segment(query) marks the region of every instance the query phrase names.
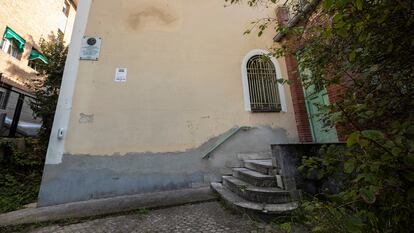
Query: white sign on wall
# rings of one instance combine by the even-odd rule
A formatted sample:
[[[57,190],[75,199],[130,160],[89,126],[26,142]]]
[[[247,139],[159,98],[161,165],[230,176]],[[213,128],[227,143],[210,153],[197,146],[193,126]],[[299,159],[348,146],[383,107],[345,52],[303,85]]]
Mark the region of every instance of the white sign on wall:
[[[97,61],[99,58],[102,41],[103,40],[99,37],[84,36],[82,42],[81,52],[80,57],[81,60],[92,60]]]
[[[127,80],[127,68],[116,68],[115,81],[116,82],[126,82]]]

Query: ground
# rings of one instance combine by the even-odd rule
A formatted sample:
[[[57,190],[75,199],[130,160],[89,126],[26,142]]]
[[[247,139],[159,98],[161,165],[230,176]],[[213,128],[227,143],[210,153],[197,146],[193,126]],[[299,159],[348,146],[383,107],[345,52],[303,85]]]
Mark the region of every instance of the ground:
[[[257,233],[261,232],[265,233],[276,232],[271,230],[270,225],[260,223],[253,221],[246,216],[236,214],[224,208],[217,202],[202,203],[168,208],[164,209],[152,210],[147,213],[144,210],[136,214],[112,217],[88,221],[76,224],[59,226],[60,225],[54,225],[33,230],[31,233],[90,233],[111,233],[115,232],[120,233],[130,233],[134,232],[139,233],[156,232],[181,233],[194,232],[199,233],[204,232],[215,233],[213,232],[233,233]]]

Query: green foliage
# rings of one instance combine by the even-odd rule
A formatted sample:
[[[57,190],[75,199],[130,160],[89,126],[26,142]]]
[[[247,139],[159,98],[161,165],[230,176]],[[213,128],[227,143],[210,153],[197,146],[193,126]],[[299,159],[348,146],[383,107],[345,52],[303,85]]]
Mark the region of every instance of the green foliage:
[[[343,93],[338,93],[338,100],[328,106],[324,119],[325,123],[337,126],[348,136],[346,147],[333,146],[322,150],[317,157],[304,158],[301,169],[305,174],[322,179],[333,176],[337,177],[341,192],[336,194],[321,193],[318,199],[312,199],[303,203],[297,220],[301,220],[315,232],[414,232],[414,226],[411,222],[414,217],[414,84],[414,2],[410,0],[366,0],[323,0],[310,2],[318,3],[311,14],[303,15],[300,23],[292,28],[280,26],[271,26],[276,20],[257,20],[247,32],[260,31],[277,27],[277,31],[286,33],[287,40],[280,46],[273,49],[273,56],[292,55],[298,57],[303,85],[313,85],[321,90],[332,85],[343,86]],[[252,6],[275,4],[275,1],[250,0],[245,2]],[[232,4],[244,1],[232,0]]]
[[[0,213],[12,211],[21,208],[22,206],[36,201],[41,179],[41,177],[43,166],[43,151],[39,146],[38,141],[33,139],[26,139],[25,142],[27,152],[22,152],[17,149],[16,145],[10,141],[4,141],[0,142],[0,148],[3,152],[3,156],[0,160]]]
[[[39,78],[35,80],[31,87],[35,91],[36,101],[31,103],[31,107],[34,112],[36,117],[41,117],[43,122],[38,139],[26,139],[26,152],[21,152],[21,150],[17,150],[16,145],[9,141],[1,142],[0,147],[4,152],[4,156],[0,162],[0,213],[15,210],[20,208],[24,205],[36,201],[39,188],[44,161],[58,97],[67,53],[67,48],[64,43],[62,35],[50,37],[48,41],[41,39],[40,46],[43,55],[48,59],[49,63],[47,64],[37,61],[36,67],[39,73]]]
[[[363,221],[357,216],[346,208],[342,206],[336,206],[336,204],[328,201],[321,201],[315,198],[315,199],[302,202],[302,207],[297,211],[295,216],[301,218],[297,220],[299,220],[311,227],[312,232],[329,232],[346,233],[351,232],[355,233],[359,232],[363,229],[364,225]]]
[[[31,107],[37,117],[41,118],[43,122],[42,127],[39,133],[39,138],[45,151],[46,151],[53,122],[59,94],[68,48],[65,44],[63,39],[63,35],[49,37],[49,40],[41,39],[39,44],[43,54],[47,58],[49,62],[48,64],[38,61],[36,66],[39,73],[39,79],[36,80],[31,87],[35,91],[36,101],[31,103]]]

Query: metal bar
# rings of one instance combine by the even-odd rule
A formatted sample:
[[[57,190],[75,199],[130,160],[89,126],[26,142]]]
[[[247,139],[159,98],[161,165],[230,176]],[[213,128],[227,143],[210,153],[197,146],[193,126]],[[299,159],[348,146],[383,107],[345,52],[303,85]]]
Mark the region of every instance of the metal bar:
[[[18,122],[19,122],[22,109],[24,101],[25,95],[23,94],[19,94],[19,95],[15,110],[12,123],[10,127],[9,134],[8,136],[11,137],[15,137],[16,131],[17,133]]]
[[[211,154],[222,145],[237,133],[241,130],[247,130],[252,128],[253,127],[245,126],[240,126],[242,127],[234,128],[228,133],[229,134],[224,135],[224,137],[215,144],[203,155],[202,159],[206,159],[210,158]]]
[[[258,110],[259,106],[261,93],[260,88],[260,80],[258,74],[257,64],[257,60],[254,60],[256,61],[252,64],[254,65],[253,67],[254,73],[255,87],[256,93],[254,105],[256,110],[257,108]]]
[[[275,69],[271,69],[268,74],[269,76],[270,84],[269,84],[271,91],[271,101],[275,107],[273,108],[276,109],[277,109],[278,100],[277,99],[278,94],[277,85],[277,78],[278,78],[276,74]]]

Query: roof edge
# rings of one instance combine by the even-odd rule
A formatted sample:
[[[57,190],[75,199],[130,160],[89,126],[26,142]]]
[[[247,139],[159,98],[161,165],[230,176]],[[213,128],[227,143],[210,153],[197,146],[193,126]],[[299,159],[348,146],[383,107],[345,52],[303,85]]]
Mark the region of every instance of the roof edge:
[[[319,4],[320,0],[312,0],[312,1],[307,3],[305,6],[303,11],[298,14],[296,14],[293,18],[289,20],[287,24],[287,28],[292,28],[298,24],[304,16],[305,16],[314,10],[317,5]],[[284,32],[278,32],[274,38],[273,37],[274,42],[280,42],[286,35],[286,33]]]

